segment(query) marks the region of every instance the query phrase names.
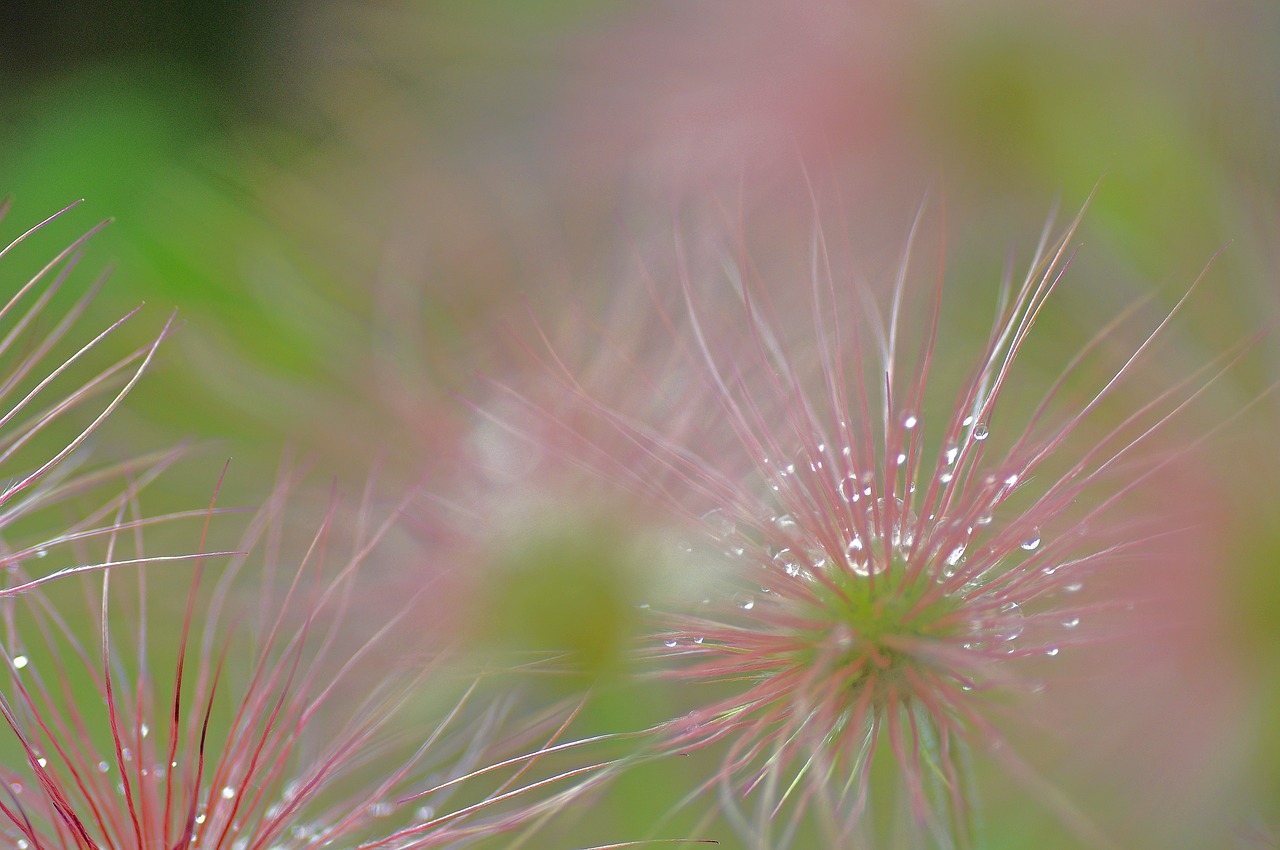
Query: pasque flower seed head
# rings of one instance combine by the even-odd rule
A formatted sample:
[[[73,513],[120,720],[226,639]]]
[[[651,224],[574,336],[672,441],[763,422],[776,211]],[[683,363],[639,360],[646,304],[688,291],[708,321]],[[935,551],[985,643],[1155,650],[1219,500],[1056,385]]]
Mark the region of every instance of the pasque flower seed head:
[[[665,746],[677,753],[718,745],[724,757],[713,781],[726,814],[759,846],[787,847],[806,812],[814,815],[836,847],[873,839],[874,764],[895,764],[895,797],[919,838],[940,847],[975,844],[973,753],[990,753],[1086,841],[1106,845],[1107,838],[1013,751],[1003,730],[1017,701],[1039,692],[1045,665],[1091,633],[1091,617],[1130,600],[1094,600],[1081,591],[1089,576],[1120,565],[1153,537],[1175,532],[1158,518],[1121,515],[1120,503],[1177,456],[1173,450],[1148,451],[1160,430],[1208,384],[1205,370],[1150,388],[1134,381],[1177,308],[1143,330],[1137,344],[1102,372],[1099,363],[1141,312],[1135,306],[1098,329],[1055,379],[1039,380],[1032,394],[1043,399],[1021,418],[1003,402],[1019,380],[1015,364],[1069,264],[1075,223],[1056,239],[1047,227],[1025,277],[998,289],[995,323],[967,370],[939,343],[945,296],[941,282],[918,289],[909,265],[922,219],[916,219],[894,284],[883,294],[839,269],[820,225],[813,230],[807,283],[798,292],[762,275],[749,243],[706,264],[677,237],[672,292],[663,288],[664,275],[645,269],[646,286],[657,327],[615,372],[592,366],[604,383],[582,381],[553,354],[572,407],[523,399],[542,416],[558,422],[571,459],[669,505],[691,530],[683,555],[692,565],[718,564],[705,598],[669,603],[649,651],[675,680],[712,684],[718,696],[667,727]],[[673,405],[643,399],[649,387],[684,387]],[[1136,401],[1114,415],[1121,387]]]

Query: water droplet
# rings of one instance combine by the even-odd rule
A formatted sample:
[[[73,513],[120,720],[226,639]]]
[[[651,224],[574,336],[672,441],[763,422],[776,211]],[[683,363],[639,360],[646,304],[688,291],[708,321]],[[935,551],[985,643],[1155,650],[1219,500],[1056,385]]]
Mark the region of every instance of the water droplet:
[[[798,577],[803,571],[803,566],[792,550],[785,548],[777,553],[773,559],[774,563],[781,567],[786,574],[791,577]]]
[[[976,517],[974,521],[975,526],[983,526],[991,524],[993,520],[993,515],[989,513]]]
[[[43,558],[48,555],[48,551],[44,548],[40,548],[35,551],[34,555],[38,558]]]
[[[673,638],[669,638],[664,640],[664,645],[669,648],[675,648],[678,644],[678,640]]]
[[[1060,651],[1058,647],[1053,647],[1046,650],[1046,655],[1052,657],[1058,655]]]
[[[989,430],[986,424],[982,422],[978,422],[974,427],[971,433],[972,438],[976,441],[983,441],[987,439],[989,435]]]
[[[905,463],[907,459],[907,455],[904,453],[898,453],[896,460],[897,465],[901,465]]]
[[[1066,628],[1075,628],[1081,623],[1080,617],[1076,616],[1072,616],[1063,620],[1062,625]]]
[[[123,761],[127,762],[131,762],[133,758],[132,751],[126,747],[121,749],[121,754]]]
[[[846,546],[847,561],[856,575],[867,577],[873,573],[877,573],[883,570],[883,563],[875,559],[870,552],[867,552],[861,539],[855,535]]]
[[[43,768],[47,766],[47,760],[42,757],[37,759],[38,765]]]
[[[1007,602],[1000,607],[1001,621],[994,636],[999,640],[1006,641],[1011,641],[1022,635],[1024,628],[1024,618],[1020,606],[1014,602]]]
[[[944,485],[949,483],[954,479],[954,474],[950,471],[945,471],[940,474],[939,479],[940,483],[944,484]]]
[[[965,417],[961,424],[963,427],[967,427],[973,423],[974,419],[975,418],[971,415]]]
[[[1031,536],[1021,542],[1020,546],[1023,550],[1032,551],[1038,548],[1041,543],[1041,537],[1039,529],[1033,529]]]
[[[777,529],[784,531],[790,530],[796,526],[796,521],[790,514],[780,514],[772,520]]]
[[[804,555],[807,560],[809,565],[816,569],[821,569],[825,567],[827,563],[827,558],[824,550],[815,546],[805,547]]]
[[[714,508],[703,515],[702,520],[712,535],[719,540],[725,540],[736,532],[737,526],[732,517],[723,508]]]
[[[954,446],[946,448],[944,456],[945,465],[950,466],[956,462],[959,452],[959,448]]]
[[[839,492],[842,498],[848,502],[855,502],[859,500],[858,487],[858,481],[855,475],[849,475],[840,482],[839,487]]]
[[[749,611],[755,607],[755,601],[753,597],[747,594],[736,594],[734,597],[734,603],[741,609]]]
[[[431,806],[424,805],[415,809],[415,817],[424,822],[432,819],[435,815],[435,809]]]
[[[28,842],[24,839],[19,839],[16,844],[17,850],[27,850],[30,846]]]
[[[953,549],[946,559],[946,563],[950,566],[956,566],[961,560],[966,550],[966,544],[960,544]]]
[[[22,669],[28,666],[29,662],[29,658],[24,655],[17,655],[12,660],[12,664],[15,669]]]
[[[386,817],[391,815],[394,810],[393,806],[390,802],[382,801],[378,801],[369,806],[369,813],[374,817]]]
[[[230,786],[225,786],[221,789],[220,796],[225,800],[230,800],[234,798],[236,793],[235,789]]]
[[[15,794],[20,794],[24,791],[22,783],[18,782],[13,782],[10,786],[11,791]]]
[[[698,636],[693,639],[694,644],[702,645],[706,639],[702,636]]]
[[[1017,473],[1009,474],[1004,480],[1005,487],[1014,487],[1017,483],[1019,481],[1019,477]]]
[[[97,766],[99,771],[104,773],[109,771],[110,765],[106,760],[100,760]]]
[[[908,414],[903,421],[903,425],[904,429],[909,430],[913,429],[918,423],[918,418],[912,414]]]
[[[202,824],[206,821],[207,817],[206,813],[200,812],[194,819],[196,824]]]
[[[1063,589],[1069,593],[1075,593],[1081,590],[1083,586],[1081,582],[1076,582],[1069,584],[1065,585]]]
[[[149,727],[146,723],[142,723],[139,730],[142,738],[146,738],[149,734]]]

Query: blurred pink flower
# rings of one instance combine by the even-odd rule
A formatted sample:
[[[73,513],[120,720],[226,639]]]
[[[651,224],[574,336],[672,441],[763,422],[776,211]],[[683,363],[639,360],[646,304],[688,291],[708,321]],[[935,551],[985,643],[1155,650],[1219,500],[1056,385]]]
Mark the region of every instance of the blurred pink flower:
[[[555,341],[551,360],[564,381],[561,400],[515,395],[537,412],[536,439],[578,463],[665,503],[700,532],[682,547],[686,573],[719,564],[703,603],[671,602],[652,650],[673,678],[712,686],[716,696],[668,727],[665,745],[674,753],[721,746],[723,765],[706,790],[719,786],[725,814],[758,846],[788,847],[807,813],[815,814],[831,847],[874,840],[886,826],[868,815],[878,793],[897,799],[916,838],[943,847],[975,846],[973,752],[987,754],[1088,844],[1114,846],[1061,790],[1014,752],[1008,732],[1042,690],[1056,656],[1104,638],[1144,597],[1085,592],[1085,584],[1140,559],[1152,545],[1185,529],[1174,516],[1120,510],[1191,447],[1161,444],[1162,429],[1213,380],[1205,369],[1143,385],[1161,365],[1151,354],[1177,307],[1114,360],[1144,304],[1121,311],[1090,338],[1055,378],[1017,377],[1015,366],[1069,262],[1076,222],[1055,240],[1047,226],[1023,280],[1006,279],[998,294],[996,321],[972,367],[964,368],[939,337],[967,306],[949,301],[941,283],[917,290],[907,263],[918,250],[918,219],[887,299],[847,273],[840,247],[817,225],[809,248],[807,285],[788,289],[785,265],[747,238],[750,216],[733,248],[678,242],[670,273],[644,270],[654,321],[637,323],[634,302],[619,310],[635,327],[632,347],[608,336],[589,375],[575,373]],[[895,764],[896,788],[876,790],[879,763]],[[667,277],[680,283],[673,301],[662,283]],[[718,277],[727,279],[718,293],[704,285]]]

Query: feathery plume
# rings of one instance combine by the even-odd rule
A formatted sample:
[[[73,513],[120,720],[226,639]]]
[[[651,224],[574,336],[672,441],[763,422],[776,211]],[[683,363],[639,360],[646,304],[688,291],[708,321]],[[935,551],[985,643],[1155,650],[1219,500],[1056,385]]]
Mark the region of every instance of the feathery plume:
[[[462,845],[543,820],[591,783],[597,764],[547,775],[536,773],[541,756],[573,748],[560,742],[572,711],[511,720],[501,699],[484,711],[472,711],[479,682],[434,715],[425,732],[407,725],[441,699],[447,654],[415,645],[413,615],[431,589],[430,581],[390,613],[365,596],[359,578],[379,549],[392,537],[403,503],[376,521],[370,492],[346,522],[335,499],[296,561],[287,554],[296,542],[286,503],[297,482],[286,475],[272,499],[256,517],[217,575],[203,557],[196,561],[184,598],[172,568],[156,573],[143,568],[74,577],[5,600],[9,685],[0,696],[0,710],[22,757],[0,770],[0,832],[17,848],[232,848],[242,850],[331,846],[407,849]],[[108,563],[147,562],[135,489],[116,511],[117,532],[105,539]],[[9,570],[25,581],[24,565],[14,561]],[[493,781],[483,793],[472,790],[485,778]],[[506,757],[496,765],[483,760],[495,753]]]
[[[973,752],[989,754],[1091,846],[1112,846],[1105,834],[1013,751],[1004,730],[1041,686],[1046,660],[1103,635],[1102,621],[1135,602],[1080,593],[1087,577],[1123,566],[1150,544],[1177,532],[1176,521],[1117,510],[1179,456],[1179,449],[1152,450],[1160,429],[1210,383],[1209,367],[1150,389],[1117,415],[1112,398],[1127,389],[1189,292],[1077,402],[1081,384],[1139,314],[1140,304],[1102,326],[1056,377],[1033,390],[1041,399],[1022,422],[1009,418],[1004,400],[1018,391],[1014,365],[1069,264],[1077,220],[1057,239],[1047,226],[1024,279],[1005,277],[992,330],[967,373],[937,347],[945,310],[942,278],[921,296],[907,268],[922,220],[917,218],[888,298],[843,275],[820,225],[811,238],[807,294],[770,284],[746,244],[734,262],[718,252],[711,271],[690,260],[683,239],[676,240],[675,298],[646,270],[656,321],[637,333],[646,347],[583,379],[553,346],[552,363],[573,403],[569,409],[506,390],[530,408],[571,460],[663,502],[697,532],[682,556],[691,568],[712,563],[720,568],[701,604],[668,604],[651,649],[671,678],[708,685],[717,696],[667,727],[663,746],[676,753],[718,745],[724,760],[706,792],[718,788],[723,811],[757,847],[787,847],[810,812],[833,847],[883,837],[887,819],[939,848],[975,845]],[[876,764],[894,764],[896,818],[875,802]],[[709,294],[704,281],[719,276],[728,284]],[[811,319],[796,321],[796,305],[808,302]],[[644,368],[655,352],[663,365]]]
[[[592,764],[547,771],[542,757],[575,748],[562,740],[574,712],[558,709],[512,720],[507,699],[475,711],[482,681],[465,688],[440,675],[450,655],[419,638],[413,614],[435,587],[429,579],[390,605],[369,598],[360,578],[369,561],[394,538],[403,503],[375,522],[372,482],[357,510],[345,513],[334,497],[312,536],[300,539],[289,508],[298,475],[284,472],[273,496],[233,548],[209,546],[221,508],[151,515],[142,512],[143,493],[183,452],[154,453],[85,473],[82,446],[135,385],[168,332],[66,390],[60,386],[133,312],[60,360],[54,354],[105,278],[101,278],[59,320],[43,330],[41,320],[100,224],[46,263],[0,307],[2,375],[0,379],[0,462],[18,470],[0,492],[0,560],[6,571],[0,594],[0,729],[0,841],[19,850],[149,850],[282,850],[333,845],[403,849],[461,845],[519,828],[535,828],[609,766]],[[44,436],[74,411],[105,395],[91,421],[32,462]],[[157,555],[153,541],[197,520],[204,525],[195,554]],[[15,541],[56,512],[60,530],[26,546]],[[65,209],[0,250],[6,256]],[[193,566],[183,590],[181,561]],[[462,694],[438,707],[449,689]]]

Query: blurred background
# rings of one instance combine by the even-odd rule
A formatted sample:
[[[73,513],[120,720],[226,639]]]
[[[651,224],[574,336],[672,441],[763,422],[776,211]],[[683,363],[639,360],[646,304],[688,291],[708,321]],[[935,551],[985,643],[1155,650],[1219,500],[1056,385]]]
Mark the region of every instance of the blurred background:
[[[532,312],[555,319],[557,298],[588,306],[608,304],[631,240],[711,193],[759,205],[809,177],[837,190],[858,243],[884,247],[867,272],[888,270],[923,198],[945,213],[949,286],[974,288],[974,316],[983,317],[1006,256],[1025,257],[1055,203],[1069,220],[1097,187],[1078,240],[1084,248],[1045,335],[1070,338],[1071,309],[1123,304],[1147,293],[1167,309],[1208,265],[1203,287],[1178,333],[1188,362],[1198,363],[1276,322],[1280,286],[1280,7],[1270,0],[1071,3],[824,2],[556,0],[413,3],[246,0],[125,4],[71,0],[49,15],[32,3],[0,8],[0,189],[15,205],[1,226],[8,238],[79,197],[88,202],[43,239],[50,253],[105,216],[116,221],[93,241],[88,266],[115,268],[94,309],[100,322],[147,301],[147,338],[175,308],[183,325],[104,439],[114,451],[140,451],[191,438],[235,458],[244,494],[268,482],[286,443],[354,482],[376,461],[405,481],[468,460],[455,446],[472,425],[465,405],[479,374],[502,376],[521,367],[506,338]],[[1202,570],[1186,583],[1189,625],[1154,698],[1094,708],[1111,744],[1144,721],[1163,731],[1139,765],[1177,778],[1113,802],[1122,790],[1087,773],[1062,779],[1132,846],[1226,846],[1252,829],[1280,828],[1280,512],[1277,402],[1263,393],[1280,378],[1280,347],[1272,333],[1210,393],[1201,433],[1216,427],[1197,490],[1210,532]],[[1073,846],[1052,823],[1014,807],[991,823],[992,847]],[[653,812],[627,809],[649,780],[632,779],[602,812],[633,833]],[[587,609],[635,590],[607,586],[573,603]],[[7,288],[17,287],[25,259],[3,267]],[[208,493],[208,478],[191,482],[188,497]]]

